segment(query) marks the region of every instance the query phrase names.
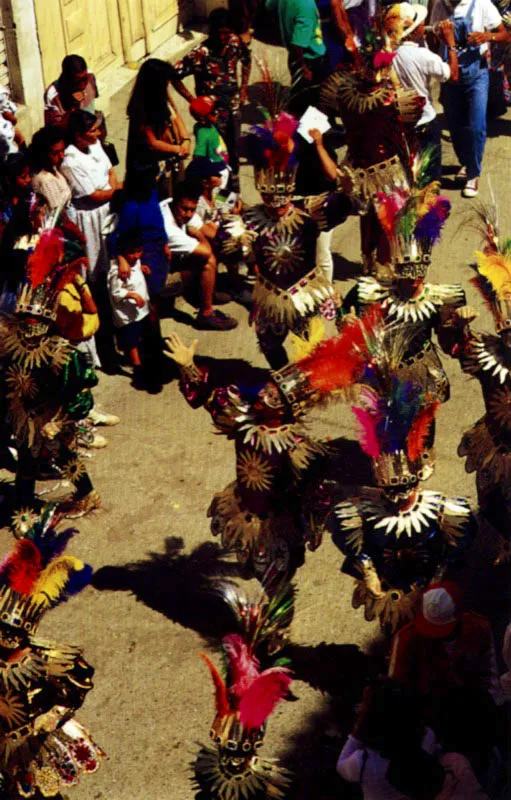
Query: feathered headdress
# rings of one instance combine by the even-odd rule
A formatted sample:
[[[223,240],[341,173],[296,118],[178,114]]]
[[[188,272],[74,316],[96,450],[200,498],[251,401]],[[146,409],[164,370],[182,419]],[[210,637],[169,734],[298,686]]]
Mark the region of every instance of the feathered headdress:
[[[295,192],[295,180],[297,168],[296,133],[299,122],[285,110],[287,96],[280,90],[280,84],[272,79],[268,66],[265,62],[259,62],[258,66],[261,70],[265,92],[264,101],[259,106],[266,121],[261,125],[253,126],[248,134],[241,139],[242,153],[254,167],[256,187],[262,194],[290,196]]]
[[[439,182],[429,180],[429,173],[434,150],[428,148],[415,158],[412,167],[412,190],[396,189],[391,192],[379,192],[376,199],[376,210],[381,225],[389,241],[391,253],[391,262],[397,276],[411,278],[424,277],[429,267],[432,249],[440,237],[443,227],[449,216],[451,205],[447,198],[439,194]]]
[[[17,314],[39,317],[50,322],[56,320],[58,298],[61,291],[80,272],[87,262],[84,252],[84,240],[82,234],[71,221],[59,222],[61,209],[57,209],[48,216],[40,233],[27,244],[28,257],[26,268],[26,281],[22,287],[18,297],[15,312]]]
[[[488,204],[480,203],[475,207],[475,219],[472,218],[471,225],[481,236],[484,246],[482,250],[475,252],[475,262],[472,266],[476,274],[470,281],[479,292],[493,316],[498,330],[511,328],[511,238],[501,236],[499,230],[498,209],[492,192],[492,202]]]
[[[240,633],[231,633],[223,638],[224,676],[208,656],[201,654],[211,674],[215,693],[215,718],[211,732],[212,746],[202,746],[194,765],[196,786],[207,792],[210,797],[225,800],[236,800],[260,797],[285,798],[290,775],[273,761],[266,760],[257,753],[263,742],[266,721],[277,705],[287,694],[292,679],[286,660],[274,661],[268,668],[262,669],[256,650],[263,647],[265,660],[270,654],[269,641],[283,626],[289,624],[293,605],[293,591],[288,584],[282,585],[271,599],[262,594],[258,601],[252,602],[231,583],[224,583],[219,587],[238,619]]]
[[[364,371],[367,362],[378,349],[377,340],[380,335],[383,317],[379,304],[374,304],[358,319],[348,320],[344,325],[340,334],[320,342],[308,356],[273,373],[272,377],[289,404],[297,413],[312,402],[335,397],[338,393],[350,388],[359,380]]]
[[[77,531],[71,528],[57,531],[58,517],[55,505],[47,505],[40,515],[33,515],[28,512],[21,512],[14,521],[14,531],[21,537],[0,564],[0,624],[8,625],[27,634],[34,633],[43,614],[49,609],[66,600],[70,596],[79,592],[89,583],[92,576],[92,568],[76,558],[63,554],[68,542]]]
[[[428,400],[422,387],[418,383],[400,378],[398,367],[406,347],[406,332],[392,327],[383,330],[378,340],[379,350],[368,364],[360,384],[357,402],[351,409],[358,423],[358,437],[363,451],[372,459],[377,482],[381,485],[416,483],[421,476],[424,460],[429,458],[427,442],[439,403]]]

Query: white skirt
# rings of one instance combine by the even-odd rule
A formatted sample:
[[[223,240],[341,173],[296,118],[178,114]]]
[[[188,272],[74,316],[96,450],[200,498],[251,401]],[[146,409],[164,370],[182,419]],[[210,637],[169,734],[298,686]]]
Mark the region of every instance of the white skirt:
[[[109,202],[94,209],[86,210],[76,209],[76,223],[86,238],[86,252],[89,264],[86,277],[89,282],[94,283],[100,275],[108,272],[109,264],[105,238],[102,233],[102,228],[109,214]]]

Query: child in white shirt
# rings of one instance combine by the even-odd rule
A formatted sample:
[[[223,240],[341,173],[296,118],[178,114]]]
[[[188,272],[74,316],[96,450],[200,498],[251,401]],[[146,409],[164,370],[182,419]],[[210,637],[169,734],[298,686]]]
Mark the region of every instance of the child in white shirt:
[[[118,339],[120,347],[127,353],[130,363],[134,369],[134,379],[141,373],[142,364],[139,350],[139,346],[150,311],[149,304],[149,295],[145,278],[145,274],[151,273],[149,267],[142,265],[141,261],[143,250],[140,238],[136,232],[128,231],[117,241],[118,254],[122,259],[124,267],[121,271],[123,278],[119,273],[119,267],[117,261],[112,261],[108,275],[108,288],[112,307],[114,324],[118,329]],[[126,262],[129,267],[129,272],[126,276]]]

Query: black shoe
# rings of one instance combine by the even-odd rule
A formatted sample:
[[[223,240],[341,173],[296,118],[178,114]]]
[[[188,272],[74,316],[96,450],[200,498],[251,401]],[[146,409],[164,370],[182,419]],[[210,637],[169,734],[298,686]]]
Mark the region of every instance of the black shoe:
[[[231,298],[236,302],[241,305],[250,310],[252,303],[252,291],[248,287],[245,286],[231,290]]]
[[[238,321],[231,317],[216,309],[214,309],[212,313],[208,315],[201,314],[200,312],[195,321],[195,327],[202,330],[217,330],[221,331],[232,330],[238,326]]]

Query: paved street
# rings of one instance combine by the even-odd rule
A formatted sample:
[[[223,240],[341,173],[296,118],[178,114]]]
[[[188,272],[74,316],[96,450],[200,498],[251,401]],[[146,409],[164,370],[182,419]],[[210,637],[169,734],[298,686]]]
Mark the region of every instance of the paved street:
[[[200,575],[232,570],[220,562],[206,515],[210,498],[234,478],[234,445],[215,433],[207,412],[188,408],[174,380],[155,396],[134,390],[126,376],[101,376],[97,397],[102,408],[120,415],[122,424],[104,431],[109,441],[108,449],[95,453],[89,463],[93,481],[104,499],[104,510],[79,522],[80,534],[69,550],[98,569],[97,588],[90,587],[79,597],[46,616],[40,634],[82,646],[87,659],[96,667],[95,686],[79,715],[110,756],[95,776],[86,776],[72,794],[73,800],[192,800],[188,768],[197,742],[207,740],[213,716],[213,692],[209,674],[197,653],[211,648],[206,635],[212,632],[216,608],[201,589]],[[351,608],[352,579],[339,575],[340,555],[328,539],[317,552],[309,554],[297,577],[297,608],[292,634],[297,679],[293,686],[296,702],[282,703],[269,724],[264,753],[280,757],[299,776],[290,798],[328,800],[342,795],[333,770],[361,679],[378,667],[384,647],[377,625],[364,622],[362,613]],[[437,427],[437,468],[427,487],[475,499],[474,477],[466,475],[456,451],[463,430],[483,413],[478,385],[462,375],[456,362],[445,364],[451,381],[451,400],[439,413]],[[471,204],[446,180],[445,192],[453,202],[453,212],[435,254],[430,279],[434,282],[463,282],[470,302],[483,312],[476,325],[491,330],[491,321],[470,284],[469,263],[478,238],[466,221]],[[190,323],[195,311],[181,299],[177,301],[178,318],[163,320],[164,333],[176,330],[186,341],[199,335],[199,353],[234,371],[241,360],[266,367],[244,309],[233,304],[225,309],[240,319],[239,329],[226,333],[195,332]],[[511,117],[509,113],[494,124],[487,146],[481,198],[489,198],[489,180],[500,203],[502,231],[511,233],[509,198],[511,143]],[[338,289],[345,294],[360,271],[358,221],[354,217],[335,231],[336,276]],[[354,437],[349,408],[333,406],[314,417],[314,430],[333,439]],[[496,596],[510,575],[502,566],[489,576],[485,546],[475,545],[472,578],[477,575]],[[115,96],[108,125],[121,155],[126,151],[127,123],[124,112],[130,87]],[[264,54],[283,71],[287,56],[282,49],[254,42],[254,54]],[[250,169],[244,166],[242,188],[247,203],[256,200]],[[487,608],[487,588],[471,592],[479,608]],[[444,163],[454,168],[451,145],[444,141]],[[1,533],[0,546],[5,550],[11,541],[7,531]],[[252,80],[257,83],[258,73],[254,66]],[[356,448],[345,448],[352,458]]]

